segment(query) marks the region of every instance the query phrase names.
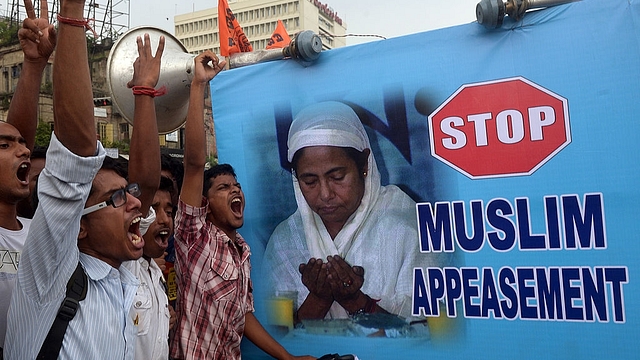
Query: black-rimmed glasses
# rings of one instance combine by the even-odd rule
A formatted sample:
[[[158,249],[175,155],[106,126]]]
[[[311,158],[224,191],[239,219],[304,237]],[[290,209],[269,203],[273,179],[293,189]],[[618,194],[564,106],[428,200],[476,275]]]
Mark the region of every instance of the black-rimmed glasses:
[[[126,204],[127,200],[127,193],[137,198],[141,195],[141,191],[139,186],[136,182],[128,185],[123,189],[117,190],[110,196],[109,200],[93,205],[84,209],[82,213],[83,216],[101,209],[110,205],[116,208]]]

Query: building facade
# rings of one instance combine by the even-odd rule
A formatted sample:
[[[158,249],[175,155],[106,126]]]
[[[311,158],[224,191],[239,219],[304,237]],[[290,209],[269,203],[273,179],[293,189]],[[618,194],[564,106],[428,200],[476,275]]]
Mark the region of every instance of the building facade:
[[[291,37],[302,30],[310,30],[317,34],[321,37],[324,50],[346,46],[346,24],[331,7],[317,0],[228,0],[229,6],[250,42],[254,50],[265,49],[269,40],[277,25],[278,20],[282,20],[288,33]],[[189,53],[197,54],[209,49],[218,54],[220,50],[219,44],[218,7],[174,16],[175,35],[182,43]]]

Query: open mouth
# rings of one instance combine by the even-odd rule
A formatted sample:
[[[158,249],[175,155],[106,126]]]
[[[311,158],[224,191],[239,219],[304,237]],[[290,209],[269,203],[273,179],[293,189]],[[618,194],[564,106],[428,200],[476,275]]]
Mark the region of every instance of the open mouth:
[[[231,210],[236,216],[241,217],[242,215],[242,200],[238,197],[236,198],[234,198],[231,202]]]
[[[156,237],[155,238],[156,243],[162,247],[166,248],[168,245],[168,240],[170,235],[169,230],[163,229],[158,232]]]
[[[29,179],[30,163],[26,162],[24,162],[20,164],[20,165],[17,172],[17,177],[19,181],[23,183],[28,184]]]
[[[140,234],[139,228],[139,224],[142,218],[139,216],[135,218],[134,219],[131,223],[128,230],[128,235],[131,242],[137,247],[142,247],[144,244],[144,242],[141,235]]]

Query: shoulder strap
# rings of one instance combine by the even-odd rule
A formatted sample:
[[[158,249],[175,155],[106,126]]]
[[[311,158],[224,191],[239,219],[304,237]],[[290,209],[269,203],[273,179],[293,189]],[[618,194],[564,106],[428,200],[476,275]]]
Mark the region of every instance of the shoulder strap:
[[[79,301],[85,299],[88,285],[88,279],[79,261],[78,264],[67,284],[67,289],[66,296],[59,309],[56,317],[36,359],[41,360],[53,360],[57,359],[62,346],[65,333],[69,323],[74,317],[79,307]]]

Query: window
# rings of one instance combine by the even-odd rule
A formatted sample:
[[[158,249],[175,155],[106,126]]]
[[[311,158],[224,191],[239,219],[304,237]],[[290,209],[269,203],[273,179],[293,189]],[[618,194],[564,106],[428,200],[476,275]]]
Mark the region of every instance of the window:
[[[107,124],[105,123],[98,123],[98,132],[99,140],[104,141],[108,138],[107,135]]]
[[[9,92],[9,74],[7,70],[3,71],[3,76],[4,88],[4,92]]]
[[[129,124],[127,123],[120,123],[119,126],[120,138],[125,140],[129,139]]]

